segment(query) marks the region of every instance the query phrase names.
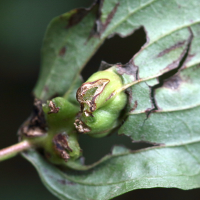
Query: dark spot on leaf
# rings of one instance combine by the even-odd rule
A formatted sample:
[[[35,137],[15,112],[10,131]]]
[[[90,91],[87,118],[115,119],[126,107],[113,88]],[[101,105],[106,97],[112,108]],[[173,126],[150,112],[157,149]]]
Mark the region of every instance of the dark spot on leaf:
[[[48,92],[49,91],[49,87],[45,85],[44,88],[45,92]]]
[[[152,147],[165,146],[165,144],[163,143],[149,142],[151,141],[142,140],[136,141],[132,140],[133,143],[143,143],[143,146],[145,144],[149,146],[145,147],[144,148]],[[141,150],[137,150],[136,151],[132,151],[132,152],[136,152]],[[143,138],[145,137],[143,136],[142,136]]]
[[[101,15],[102,15],[101,11],[103,6],[104,0],[100,1],[97,1],[96,4],[96,11],[97,9],[96,15],[96,19],[94,25],[92,29],[89,37],[88,40],[92,37],[98,37],[104,32],[114,16],[116,12],[119,5],[119,3],[117,3],[108,15],[104,23],[101,20]]]
[[[77,184],[68,180],[63,179],[61,180],[57,180],[57,182],[63,185],[75,185]]]
[[[119,3],[117,3],[112,10],[108,15],[104,23],[100,22],[99,24],[100,28],[100,34],[102,34],[102,31],[103,33],[111,21],[115,14],[119,5]]]
[[[126,63],[128,64],[123,65],[119,65],[117,68],[117,70],[118,74],[122,75],[124,74],[131,75],[135,78],[133,79],[136,80],[138,79],[137,75],[138,77],[138,66],[135,65],[132,59],[131,58],[130,62]]]
[[[69,20],[67,25],[66,28],[72,28],[70,27],[74,26],[80,22],[88,13],[90,9],[80,8],[78,9],[76,9],[74,15],[73,13]]]
[[[131,105],[133,97],[132,94],[132,90],[133,89],[129,88],[125,90],[125,92],[128,96],[129,105]]]
[[[128,112],[132,112],[137,108],[138,104],[137,99],[134,103],[133,109],[132,107],[131,110]]]
[[[177,74],[165,80],[164,81],[163,86],[169,88],[173,90],[178,89],[178,88],[180,85],[182,81],[181,77]]]
[[[64,56],[66,52],[66,47],[62,47],[59,52],[59,56]]]
[[[49,174],[48,175],[48,170],[45,169],[44,171],[48,176],[50,178],[57,181],[59,183],[63,185],[75,185],[77,184],[73,182],[66,179],[58,179],[55,177]]]
[[[71,15],[70,20],[69,18],[68,23],[66,27],[66,28],[70,28],[74,26],[80,22],[81,22],[84,17],[90,12],[93,10],[96,14],[97,13],[99,5],[101,1],[100,0],[96,0],[92,5],[90,8],[81,8],[73,10],[75,13]],[[62,20],[62,15],[61,18]]]
[[[169,48],[166,49],[159,53],[156,57],[161,57],[166,54],[184,45],[186,41],[181,41],[175,44]]]

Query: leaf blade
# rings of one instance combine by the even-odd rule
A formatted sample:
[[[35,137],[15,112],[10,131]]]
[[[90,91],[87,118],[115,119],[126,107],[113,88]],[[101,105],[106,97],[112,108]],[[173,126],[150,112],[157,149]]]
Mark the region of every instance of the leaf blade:
[[[123,37],[129,35],[143,25],[147,35],[147,42],[140,51],[131,60],[134,74],[129,71],[122,72],[122,69],[117,69],[126,84],[131,83],[136,83],[127,91],[132,92],[133,96],[130,100],[127,108],[128,114],[128,118],[124,124],[120,129],[120,133],[124,133],[129,136],[134,140],[144,140],[153,143],[166,144],[135,152],[132,152],[126,149],[113,149],[113,155],[109,155],[97,163],[91,166],[83,166],[84,171],[68,171],[64,173],[54,166],[46,162],[40,155],[35,152],[29,152],[23,155],[34,164],[46,186],[57,196],[62,199],[109,199],[126,192],[134,189],[158,187],[176,187],[182,189],[190,189],[200,187],[199,161],[198,157],[200,139],[199,134],[199,89],[198,75],[195,77],[195,72],[199,75],[197,66],[200,62],[200,46],[199,27],[200,21],[198,1],[195,0],[188,2],[181,0],[178,3],[171,0],[167,1],[161,0],[144,0],[140,2],[132,0],[103,0],[100,7],[101,15],[96,19],[97,10],[88,18],[85,16],[81,22],[68,30],[70,33],[66,40],[72,40],[68,44],[68,51],[71,53],[65,62],[70,68],[76,64],[76,71],[69,75],[60,69],[58,63],[54,66],[58,73],[65,74],[64,77],[71,81],[81,69],[102,43],[107,37],[117,34]],[[181,78],[181,84],[175,92],[169,86],[173,81],[160,87],[155,89],[155,97],[157,104],[161,109],[156,112],[151,114],[147,120],[146,112],[153,108],[150,94],[151,88],[158,84],[157,78],[173,69],[178,67],[182,59],[187,54],[188,54],[179,74]],[[41,93],[45,88],[45,84],[41,82],[36,87],[36,96],[44,100],[50,97],[55,91],[62,95],[69,87],[69,83],[63,82],[61,76],[54,79],[50,78],[47,85],[52,92]],[[97,22],[98,30],[92,36],[89,31],[84,32],[85,27],[80,25],[85,22],[91,31],[95,22]],[[194,36],[189,51],[187,50],[191,37],[190,28]],[[78,54],[82,59],[78,60],[72,56]],[[170,68],[168,66],[173,63],[177,64]],[[62,51],[63,44],[57,49]],[[58,80],[57,87],[52,85]],[[189,82],[186,77],[188,77],[194,82]],[[79,49],[80,46],[84,46],[84,50]],[[134,108],[136,100],[138,105]],[[46,167],[48,172],[43,169]],[[49,71],[44,73],[48,75]],[[141,78],[139,82],[137,78]],[[193,94],[195,98],[191,97]]]
[[[24,155],[27,159],[33,163],[40,175],[43,182],[48,189],[61,199],[103,199],[109,199],[134,189],[161,187],[174,187],[182,189],[189,189],[196,188],[200,186],[199,180],[200,176],[199,171],[199,160],[197,159],[199,147],[199,143],[195,143],[182,146],[162,147],[155,149],[150,149],[142,150],[137,152],[121,153],[121,155],[114,156],[92,170],[87,171],[82,173],[78,172],[64,172],[58,171],[58,169],[45,161],[35,152],[29,152],[29,155]],[[118,170],[112,170],[114,169],[107,166],[118,166]],[[108,170],[109,173],[102,173]]]

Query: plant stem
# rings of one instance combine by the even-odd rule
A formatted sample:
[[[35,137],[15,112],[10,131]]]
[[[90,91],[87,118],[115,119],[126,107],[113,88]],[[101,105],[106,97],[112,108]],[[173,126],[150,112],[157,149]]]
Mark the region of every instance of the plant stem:
[[[0,162],[4,160],[8,159],[15,156],[19,153],[32,147],[32,144],[29,142],[25,140],[9,147],[5,148],[1,150],[0,151]]]

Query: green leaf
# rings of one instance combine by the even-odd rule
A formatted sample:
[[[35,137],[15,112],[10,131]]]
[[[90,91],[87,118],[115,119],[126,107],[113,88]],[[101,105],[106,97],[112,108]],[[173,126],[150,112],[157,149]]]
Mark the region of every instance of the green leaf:
[[[72,91],[81,70],[89,59],[106,38],[116,34],[124,37],[129,35],[142,26],[146,32],[147,42],[137,54],[124,66],[120,65],[116,66],[117,72],[122,76],[124,83],[123,89],[127,89],[129,96],[126,119],[119,132],[131,137],[135,141],[145,141],[159,145],[146,149],[133,152],[125,148],[119,147],[114,148],[112,154],[106,156],[99,161],[90,166],[86,166],[74,163],[74,170],[67,170],[63,171],[47,162],[41,155],[34,151],[29,151],[23,154],[37,169],[44,184],[50,191],[61,199],[109,199],[134,189],[158,187],[174,187],[184,189],[190,189],[200,187],[199,161],[200,141],[200,89],[200,81],[199,77],[200,71],[200,9],[198,0],[187,1],[183,0],[176,1],[168,0],[144,0],[140,1],[132,0],[105,0],[93,6],[90,10],[75,10],[53,20],[48,28],[45,38],[42,51],[42,67],[39,80],[34,91],[37,98],[45,100],[56,94],[63,95],[68,89]],[[67,98],[69,93],[65,93]]]
[[[148,86],[148,81],[146,84],[145,89],[141,87],[144,82],[135,85],[130,89],[129,95],[132,97],[130,101],[128,109],[127,119],[123,126],[120,128],[119,133],[124,133],[129,136],[134,140],[140,141],[141,140],[153,143],[172,144],[178,144],[198,140],[200,137],[199,131],[200,109],[200,78],[199,80],[200,69],[199,65],[200,59],[199,53],[200,37],[198,33],[200,30],[200,25],[195,25],[190,28],[194,34],[190,49],[188,53],[188,57],[178,73],[164,80],[164,84],[159,87],[154,89],[154,98],[157,108],[149,117],[145,114],[152,106],[146,106],[149,101],[151,101],[150,92],[155,84]],[[138,101],[138,108],[131,110],[135,101]],[[137,96],[137,88],[140,87],[140,94]],[[149,92],[149,98],[147,95]]]
[[[192,143],[182,146],[160,147],[132,152],[122,147],[115,147],[113,150],[112,155],[109,156],[97,166],[87,171],[79,172],[81,171],[69,171],[63,172],[43,159],[39,154],[33,151],[24,154],[25,157],[34,165],[38,172],[42,181],[49,190],[55,195],[61,199],[65,200],[70,199],[82,200],[85,199],[94,199],[96,200],[109,199],[129,191],[142,188],[165,187],[177,187],[183,189],[192,189],[200,186],[200,177],[199,166],[200,162],[199,157],[200,145],[197,143]]]
[[[89,37],[95,21],[95,17],[97,10],[96,5],[90,9],[77,9],[70,12],[57,17],[51,21],[47,29],[43,44],[42,51],[41,69],[38,81],[34,89],[34,93],[37,98],[44,100],[48,99],[55,95],[64,95],[72,84],[75,82],[80,71],[94,52],[94,48],[89,48],[93,45],[97,46],[95,45],[100,39],[89,41],[88,37]]]

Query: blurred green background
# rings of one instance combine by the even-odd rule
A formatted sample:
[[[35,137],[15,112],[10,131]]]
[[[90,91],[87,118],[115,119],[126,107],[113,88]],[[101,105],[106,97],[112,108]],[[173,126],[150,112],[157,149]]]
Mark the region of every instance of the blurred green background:
[[[91,0],[53,0],[49,1],[41,0],[0,0],[0,79],[1,83],[0,92],[0,149],[18,142],[16,134],[18,128],[29,115],[32,109],[33,97],[31,93],[38,77],[40,62],[40,50],[44,34],[47,26],[52,18],[77,7],[89,7],[93,1]],[[53,200],[57,199],[43,186],[33,166],[20,156],[0,163],[0,200],[42,200],[44,199]],[[90,75],[97,70],[102,60],[112,63],[120,62],[125,63],[133,56],[145,41],[145,32],[141,29],[125,39],[116,36],[106,41],[103,45],[89,62],[83,72],[85,80]],[[94,139],[86,136],[82,136],[80,142],[86,158],[86,163],[90,163],[97,160],[104,155],[109,152],[113,144],[123,144],[133,149],[138,148],[138,144],[132,144],[130,139],[123,136],[118,136],[114,135],[109,137],[100,139]],[[184,191],[176,189],[164,189],[157,188],[151,189],[133,191],[114,199],[134,199],[138,200],[153,199],[158,200],[179,199],[183,200],[192,199],[200,199],[200,189],[188,191]]]

